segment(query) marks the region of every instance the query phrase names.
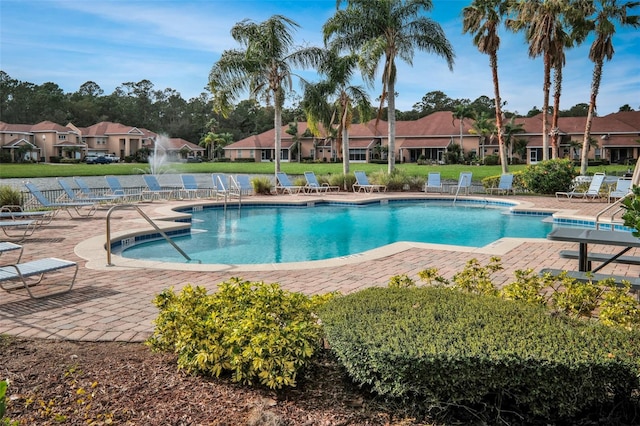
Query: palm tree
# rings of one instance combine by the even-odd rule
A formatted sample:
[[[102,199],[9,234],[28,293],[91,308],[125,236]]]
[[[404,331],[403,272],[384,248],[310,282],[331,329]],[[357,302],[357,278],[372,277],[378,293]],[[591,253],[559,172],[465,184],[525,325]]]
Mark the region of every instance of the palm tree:
[[[562,61],[563,54],[558,54],[557,50],[563,39],[563,16],[570,8],[569,0],[529,0],[518,2],[516,7],[518,16],[515,20],[510,20],[508,26],[516,31],[524,29],[526,39],[529,44],[529,57],[534,58],[542,55],[544,67],[543,88],[542,124],[543,148],[543,160],[549,160],[549,142],[548,119],[551,69]]]
[[[495,101],[495,112],[497,133],[502,173],[507,173],[508,169],[505,146],[502,131],[502,116],[498,74],[498,64],[497,53],[500,43],[500,39],[497,32],[497,28],[500,23],[501,19],[508,11],[507,2],[500,0],[475,0],[472,4],[463,9],[463,33],[469,32],[474,33],[473,42],[480,52],[489,55],[489,60],[492,71]]]
[[[214,65],[209,76],[209,86],[213,95],[214,111],[222,113],[226,118],[232,107],[231,102],[240,95],[248,90],[252,98],[262,97],[268,105],[274,103],[275,156],[275,173],[280,171],[282,108],[287,90],[291,90],[293,73],[292,66],[305,68],[318,66],[322,62],[323,50],[315,47],[309,47],[293,50],[292,30],[300,26],[297,23],[281,15],[275,15],[260,24],[246,19],[234,25],[231,31],[232,37],[246,48],[243,50],[226,50]]]
[[[325,130],[335,129],[337,134],[341,136],[341,147],[343,162],[343,172],[346,176],[349,172],[349,140],[348,131],[352,122],[353,110],[357,109],[361,122],[369,121],[371,110],[371,105],[369,97],[364,88],[357,86],[351,86],[349,83],[357,66],[359,58],[355,55],[341,56],[335,51],[331,51],[328,60],[322,64],[319,71],[326,75],[327,79],[318,83],[307,86],[302,103],[302,107],[306,114],[309,127],[315,136],[320,135],[318,124],[322,124]]]
[[[439,24],[423,15],[434,7],[431,0],[337,0],[337,7],[346,2],[346,8],[338,11],[324,25],[323,30],[325,42],[329,42],[329,46],[338,50],[356,51],[360,53],[360,67],[366,80],[372,82],[383,57],[384,61],[382,76],[382,91],[380,101],[379,116],[386,99],[388,108],[388,173],[394,172],[395,164],[395,130],[396,126],[395,93],[395,84],[397,76],[396,57],[412,65],[415,49],[433,53],[445,58],[450,69],[452,69],[454,56],[453,49]]]
[[[464,161],[463,133],[464,120],[469,119],[474,117],[474,111],[469,103],[462,103],[456,106],[452,114],[453,122],[457,119],[459,120],[460,136],[460,155]]]
[[[504,125],[504,130],[503,135],[505,146],[509,153],[509,158],[511,164],[514,156],[513,155],[515,148],[516,141],[514,135],[525,132],[524,125],[523,123],[515,124],[515,116],[512,116],[510,120]]]
[[[469,133],[478,135],[479,139],[480,158],[483,162],[485,157],[484,152],[486,143],[488,138],[491,139],[495,135],[497,130],[496,125],[492,120],[488,114],[484,112],[479,112],[474,118],[474,122],[472,127],[469,131]]]
[[[616,30],[615,21],[622,25],[627,25],[637,28],[640,26],[640,15],[628,15],[629,10],[640,5],[640,2],[635,1],[631,1],[620,4],[615,0],[599,0],[595,18],[586,22],[587,28],[591,29],[595,34],[595,39],[590,47],[589,58],[594,64],[590,98],[582,149],[580,174],[585,175],[587,171],[588,161],[588,149],[591,139],[590,132],[594,114],[596,109],[596,101],[599,90],[602,74],[604,59],[611,60],[614,54],[613,41],[613,36]]]

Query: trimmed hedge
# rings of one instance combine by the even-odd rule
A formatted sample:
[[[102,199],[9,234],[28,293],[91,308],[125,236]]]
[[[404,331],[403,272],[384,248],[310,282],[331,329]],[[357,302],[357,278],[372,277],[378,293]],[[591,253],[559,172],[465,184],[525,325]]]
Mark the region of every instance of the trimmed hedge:
[[[640,332],[612,329],[593,322],[572,321],[561,315],[552,315],[543,307],[502,300],[495,297],[473,295],[442,287],[413,287],[409,288],[373,288],[329,301],[319,312],[329,344],[353,379],[383,396],[409,398],[419,404],[487,404],[498,409],[508,406],[526,415],[554,419],[569,418],[588,408],[613,402],[628,401],[637,389],[640,353]]]

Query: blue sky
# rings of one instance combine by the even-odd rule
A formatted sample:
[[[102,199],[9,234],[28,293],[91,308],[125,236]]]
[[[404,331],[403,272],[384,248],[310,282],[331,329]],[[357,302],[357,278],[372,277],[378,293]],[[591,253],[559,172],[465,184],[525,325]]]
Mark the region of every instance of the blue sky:
[[[295,33],[296,43],[321,46],[321,26],[335,11],[336,0],[273,1],[267,0],[1,0],[0,5],[0,68],[15,79],[36,84],[55,82],[66,92],[76,92],[84,82],[94,81],[108,94],[124,83],[150,79],[156,90],[175,89],[187,100],[205,91],[209,71],[224,50],[239,47],[230,35],[231,26],[245,18],[258,22],[276,14],[286,15],[301,26]],[[453,99],[466,98],[473,100],[482,95],[494,98],[488,56],[479,53],[468,34],[462,34],[461,11],[472,0],[435,0],[430,17],[440,23],[454,48],[456,56],[453,73],[441,57],[417,51],[412,66],[398,61],[397,108],[406,112],[427,93],[438,90]],[[526,114],[533,106],[542,107],[542,60],[529,58],[523,35],[502,31],[499,55],[499,72],[502,98],[507,102],[506,110]],[[598,100],[598,114],[602,116],[617,111],[624,103],[640,110],[640,30],[618,30],[614,39],[615,54],[612,61],[606,62]],[[588,103],[593,65],[588,58],[589,42],[567,52],[561,109],[567,109],[578,103]],[[378,78],[370,92],[374,100],[381,88]],[[304,77],[315,81],[316,74],[305,72]]]

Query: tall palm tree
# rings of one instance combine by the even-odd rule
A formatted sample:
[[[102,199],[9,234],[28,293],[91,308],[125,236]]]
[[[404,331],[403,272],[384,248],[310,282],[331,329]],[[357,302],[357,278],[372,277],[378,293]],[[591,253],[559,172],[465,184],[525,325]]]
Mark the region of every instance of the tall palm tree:
[[[380,102],[379,115],[386,99],[388,110],[387,114],[388,124],[388,173],[394,172],[395,164],[395,135],[396,131],[395,84],[397,76],[396,59],[400,59],[412,65],[415,49],[433,53],[445,58],[450,69],[452,69],[454,56],[453,49],[439,24],[423,15],[434,7],[431,0],[337,0],[337,7],[346,2],[346,8],[337,11],[323,26],[324,40],[333,48],[340,50],[357,51],[360,55],[360,66],[367,81],[373,81],[380,62],[384,58],[382,69],[382,91]]]
[[[534,58],[542,55],[544,67],[543,90],[542,125],[543,147],[543,160],[549,160],[549,140],[548,117],[551,82],[551,70],[555,63],[559,63],[559,56],[554,49],[557,49],[563,38],[563,17],[570,7],[569,0],[527,0],[518,2],[516,7],[517,13],[517,18],[510,21],[508,26],[516,31],[524,30],[526,39],[529,44],[529,57]]]
[[[292,87],[293,66],[305,68],[318,66],[322,61],[324,49],[310,47],[294,50],[292,31],[300,25],[281,15],[275,15],[260,24],[247,19],[235,24],[231,30],[232,37],[243,46],[245,50],[225,50],[218,61],[213,66],[209,76],[209,86],[213,95],[214,111],[222,113],[226,118],[232,107],[231,102],[247,90],[252,98],[262,97],[269,106],[273,101],[274,109],[275,153],[275,173],[280,171],[282,111],[286,93]]]
[[[474,117],[474,111],[469,103],[462,103],[455,107],[452,113],[453,123],[457,119],[459,120],[460,140],[460,153],[463,160],[464,160],[463,134],[464,120],[469,119]]]
[[[588,28],[593,30],[595,37],[590,49],[589,58],[594,64],[590,98],[582,149],[580,174],[584,175],[587,171],[588,161],[588,149],[591,139],[590,134],[593,118],[596,108],[596,101],[602,76],[604,59],[611,60],[614,54],[613,39],[616,28],[616,22],[622,26],[631,26],[637,29],[640,25],[640,16],[627,14],[630,10],[640,5],[639,1],[629,1],[621,4],[616,0],[599,0],[595,17],[586,23]]]
[[[497,53],[500,43],[500,39],[497,30],[503,16],[507,14],[508,8],[508,4],[503,0],[474,0],[472,4],[463,9],[463,33],[474,33],[473,42],[480,52],[489,55],[489,60],[491,68],[494,88],[496,125],[502,173],[507,173],[508,169],[508,165],[503,135],[501,103],[498,74],[498,62]]]
[[[341,147],[343,162],[343,174],[349,174],[349,141],[348,130],[352,122],[353,110],[358,109],[361,123],[369,120],[371,113],[371,104],[366,90],[359,86],[353,86],[349,84],[358,63],[359,58],[355,55],[339,56],[338,52],[331,51],[327,60],[320,66],[319,71],[326,75],[326,79],[318,83],[306,87],[302,103],[302,107],[306,114],[309,127],[314,135],[319,136],[319,129],[318,124],[322,124],[325,130],[335,128],[337,134],[341,136]]]

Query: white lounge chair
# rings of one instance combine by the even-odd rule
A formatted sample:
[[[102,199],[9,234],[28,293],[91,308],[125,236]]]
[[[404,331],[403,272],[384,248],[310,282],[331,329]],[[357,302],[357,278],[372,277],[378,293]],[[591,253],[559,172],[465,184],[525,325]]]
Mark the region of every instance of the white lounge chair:
[[[32,220],[0,220],[0,228],[6,237],[14,241],[21,241],[32,235],[37,228],[36,221]]]
[[[116,176],[105,176],[105,179],[111,191],[109,195],[114,196],[121,197],[122,201],[140,201],[142,197],[142,192],[138,190],[134,189],[129,189],[125,190]]]
[[[11,292],[20,289],[25,289],[31,298],[37,298],[45,296],[35,296],[31,290],[32,286],[39,284],[47,273],[57,271],[68,268],[74,268],[73,276],[69,282],[65,284],[53,284],[63,286],[63,291],[55,293],[56,294],[71,290],[75,282],[78,270],[78,266],[76,262],[54,258],[45,258],[22,263],[9,264],[0,268],[0,288],[6,291]],[[28,279],[35,276],[35,280]],[[50,295],[53,293],[48,293],[45,295]]]
[[[282,193],[297,194],[303,191],[304,187],[302,186],[293,185],[288,177],[285,173],[279,172],[276,175],[277,184],[276,187],[276,192],[281,191]]]
[[[373,184],[369,183],[368,179],[364,171],[355,171],[354,174],[355,174],[356,182],[353,186],[354,192],[359,192],[361,191],[370,193],[374,191],[381,192],[386,192],[386,185]]]
[[[467,195],[469,194],[472,182],[472,172],[461,172],[459,175],[458,183],[456,187],[456,195],[463,191]]]
[[[606,177],[604,173],[595,173],[593,177],[587,190],[586,191],[574,190],[569,191],[565,192],[556,192],[556,198],[560,199],[562,195],[568,199],[577,198],[589,198],[593,199],[601,197],[600,191]]]
[[[41,210],[25,211],[21,206],[15,205],[5,205],[0,208],[0,220],[31,220],[35,221],[37,226],[44,225],[50,223],[54,215],[52,210]]]
[[[610,191],[608,195],[608,203],[612,202],[612,200],[626,197],[630,193],[632,192],[632,178],[619,178],[616,182],[615,188]]]
[[[510,192],[515,195],[515,190],[513,186],[513,182],[514,178],[513,174],[509,173],[505,174],[501,174],[498,186],[493,188],[488,188],[487,192],[488,191],[491,195],[495,192],[505,194],[505,195]]]
[[[18,251],[18,256],[16,260],[12,263],[19,263],[23,253],[23,246],[10,242],[0,242],[0,257],[5,253],[11,252],[14,251]]]
[[[424,187],[424,192],[429,192],[430,190],[434,190],[441,193],[443,192],[443,185],[442,185],[440,172],[429,172],[428,175],[427,180]]]
[[[74,177],[73,179],[80,191],[80,196],[88,198],[99,197],[106,197],[111,198],[113,202],[117,202],[125,197],[124,195],[106,195],[104,191],[97,193],[91,189],[81,177]]]
[[[53,210],[54,214],[61,210],[65,210],[72,218],[73,216],[70,210],[74,210],[78,216],[85,217],[92,216],[96,211],[96,203],[88,201],[56,202],[51,201],[33,184],[26,181],[25,185],[29,191],[33,196],[42,206]],[[89,209],[85,214],[80,211],[84,208],[88,208]]]
[[[240,174],[241,175],[231,176],[231,182],[234,187],[239,190],[242,195],[251,195],[255,192],[252,184],[248,175]]]
[[[160,184],[155,175],[144,174],[143,178],[148,189],[142,191],[142,198],[148,201],[152,201],[155,199],[165,199],[167,200],[175,197],[176,188],[164,187]]]
[[[209,191],[199,187],[195,176],[188,174],[183,174],[179,177],[181,177],[182,187],[181,191],[184,197],[191,199],[195,198],[199,198],[206,195]]]
[[[57,181],[60,186],[63,190],[65,199],[59,199],[56,201],[84,202],[103,203],[112,202],[116,200],[120,199],[120,197],[105,196],[83,196],[76,194],[75,190],[71,187],[70,183],[63,179],[58,178]]]
[[[305,189],[308,193],[314,191],[317,193],[324,193],[332,191],[338,192],[340,190],[339,186],[332,186],[327,183],[320,184],[314,172],[308,171],[304,173],[305,178],[306,182]]]

